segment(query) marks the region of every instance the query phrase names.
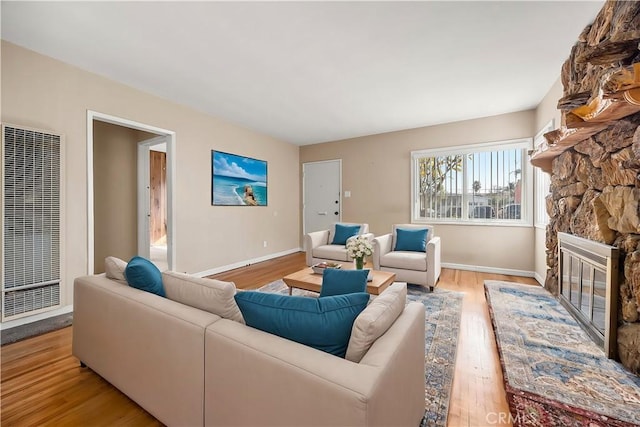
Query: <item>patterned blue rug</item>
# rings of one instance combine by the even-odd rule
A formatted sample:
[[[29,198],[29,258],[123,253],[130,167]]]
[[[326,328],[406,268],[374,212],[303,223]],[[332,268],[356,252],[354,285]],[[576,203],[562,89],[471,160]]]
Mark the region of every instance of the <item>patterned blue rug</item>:
[[[426,311],[425,334],[425,414],[420,427],[437,427],[446,426],[451,390],[452,386],[461,316],[461,307],[464,294],[457,292],[444,290],[436,288],[433,293],[427,292],[420,286],[408,285],[408,300],[423,303]],[[288,288],[282,281],[278,280],[260,288],[258,291],[288,294]],[[317,296],[319,294],[294,288],[293,295]]]
[[[510,409],[514,418],[514,425],[531,426],[629,426],[640,425],[640,378],[627,371],[619,363],[606,358],[603,351],[592,341],[560,303],[545,288],[498,281],[485,281],[485,291],[497,342]]]

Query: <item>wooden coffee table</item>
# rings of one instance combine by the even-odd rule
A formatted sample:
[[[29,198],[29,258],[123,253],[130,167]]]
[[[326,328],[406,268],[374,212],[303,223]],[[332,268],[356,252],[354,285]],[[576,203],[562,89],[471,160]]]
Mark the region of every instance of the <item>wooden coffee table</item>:
[[[282,279],[289,288],[289,294],[291,294],[293,288],[298,288],[319,293],[322,285],[322,274],[315,274],[310,266],[304,269],[288,275]],[[372,280],[368,282],[366,291],[370,294],[378,295],[383,291],[391,284],[395,281],[395,273],[384,272],[384,271],[371,270]]]

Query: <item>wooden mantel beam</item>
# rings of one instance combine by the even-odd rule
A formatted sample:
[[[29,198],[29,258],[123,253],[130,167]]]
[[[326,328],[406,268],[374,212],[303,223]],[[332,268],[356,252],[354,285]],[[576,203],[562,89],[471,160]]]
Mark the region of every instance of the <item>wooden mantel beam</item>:
[[[552,169],[552,162],[554,158],[558,156],[563,152],[593,135],[607,128],[609,124],[600,124],[579,128],[568,128],[564,126],[560,128],[545,134],[544,135],[546,141],[530,153],[530,160],[532,165],[540,168],[547,173],[551,173]]]
[[[616,121],[640,111],[640,62],[631,66],[621,67],[603,75],[596,95],[591,97],[587,103],[564,112],[564,125],[558,129],[544,135],[546,141],[529,154],[532,165],[542,168],[545,172],[550,173],[553,159],[576,144],[605,129]],[[572,103],[567,96],[559,101],[559,105],[566,105]]]

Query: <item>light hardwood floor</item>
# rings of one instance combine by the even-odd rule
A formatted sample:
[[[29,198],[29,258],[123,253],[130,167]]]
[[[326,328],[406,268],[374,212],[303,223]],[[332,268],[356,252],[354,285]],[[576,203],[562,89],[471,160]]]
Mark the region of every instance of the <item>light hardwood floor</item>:
[[[91,370],[79,367],[79,361],[71,355],[72,326],[64,329],[1,347],[0,426],[46,426],[133,426],[162,425],[158,421]],[[499,415],[508,413],[499,360],[484,293],[483,280],[504,280],[535,285],[535,279],[456,270],[444,269],[438,287],[465,293],[455,372],[448,419],[448,426],[481,426],[496,425]],[[239,289],[257,288],[305,267],[304,254],[298,253],[212,276],[219,279],[234,281]],[[499,426],[512,425],[503,423]]]

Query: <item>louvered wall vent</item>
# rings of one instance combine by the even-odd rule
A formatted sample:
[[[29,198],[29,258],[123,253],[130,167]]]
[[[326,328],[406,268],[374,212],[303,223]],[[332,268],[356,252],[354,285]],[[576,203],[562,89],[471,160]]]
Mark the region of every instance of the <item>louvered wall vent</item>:
[[[61,276],[60,272],[61,250],[60,230],[61,222],[60,207],[61,135],[2,125],[3,151],[3,196],[2,200],[3,230],[2,319],[7,320],[55,308],[61,305]]]

